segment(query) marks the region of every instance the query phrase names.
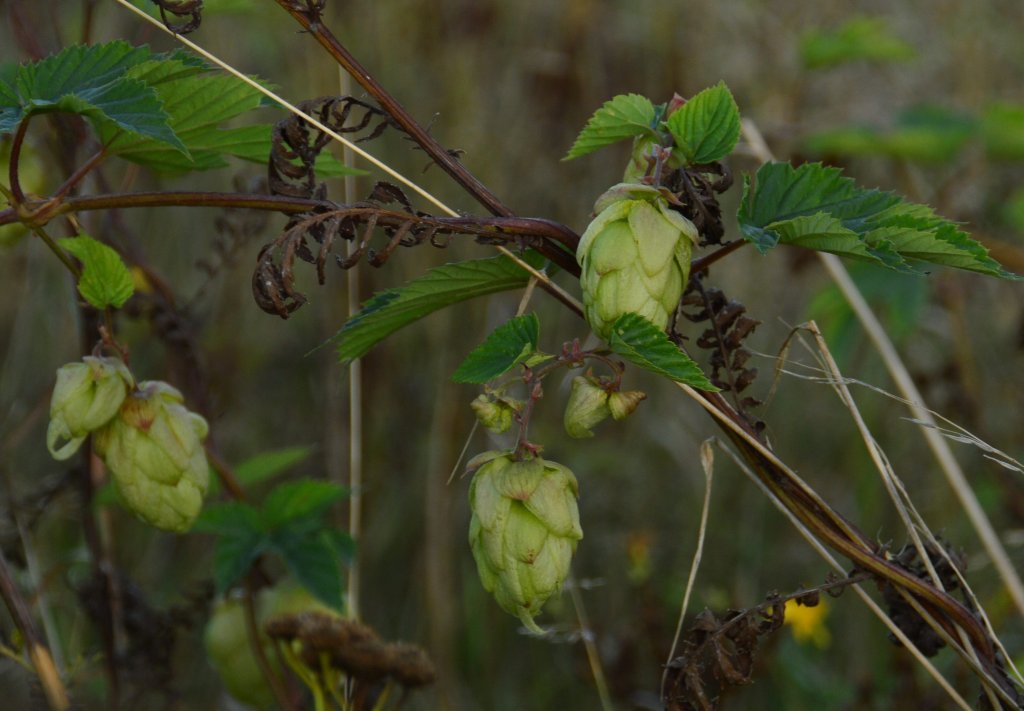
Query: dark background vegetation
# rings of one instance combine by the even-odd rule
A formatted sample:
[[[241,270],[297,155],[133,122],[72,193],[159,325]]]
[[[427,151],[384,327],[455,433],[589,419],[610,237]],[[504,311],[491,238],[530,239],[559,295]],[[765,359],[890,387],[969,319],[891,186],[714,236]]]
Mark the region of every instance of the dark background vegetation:
[[[898,190],[961,222],[1014,271],[1024,271],[1024,219],[1013,216],[1013,193],[1024,185],[1024,151],[994,156],[973,138],[942,160],[815,152],[810,136],[850,124],[893,126],[902,112],[922,104],[977,118],[998,103],[1024,105],[1024,5],[1014,0],[827,3],[669,0],[353,0],[327,3],[330,25],[358,58],[491,188],[520,214],[551,218],[583,231],[595,197],[619,178],[626,154],[623,146],[568,163],[559,161],[592,110],[617,93],[638,92],[660,101],[725,81],[778,156],[834,160],[866,185]],[[385,636],[423,644],[439,667],[441,681],[408,704],[419,709],[593,709],[597,701],[568,595],[552,602],[541,622],[566,633],[549,642],[526,638],[480,587],[467,543],[466,479],[446,483],[474,421],[467,405],[477,391],[448,379],[461,357],[517,307],[519,293],[456,306],[401,332],[365,358],[365,526],[360,542],[364,618]],[[329,273],[327,286],[318,288],[312,268],[298,275],[311,302],[285,322],[254,306],[248,285],[256,253],[284,222],[279,216],[247,227],[225,258],[214,247],[232,242],[215,224],[218,211],[165,209],[83,217],[84,227],[158,272],[173,288],[209,385],[207,407],[217,444],[229,462],[293,444],[316,447],[294,474],[347,478],[347,376],[328,348],[312,351],[346,319],[344,272]],[[626,382],[651,394],[635,416],[587,441],[569,440],[560,429],[566,384],[550,384],[531,437],[577,473],[584,532],[574,566],[612,691],[622,709],[654,700],[696,539],[703,484],[696,448],[715,428],[682,393],[631,371]],[[9,557],[22,561],[27,547],[79,698],[98,700],[103,678],[95,631],[73,589],[89,577],[78,496],[44,448],[47,403],[55,369],[83,349],[72,283],[39,242],[20,239],[0,252],[0,472],[3,476],[0,538]],[[1014,456],[1024,454],[1024,318],[1019,285],[945,271],[920,280],[857,270],[932,407]],[[786,628],[764,643],[754,686],[734,692],[729,707],[746,709],[941,708],[947,702],[856,598],[829,600],[827,648],[798,643]],[[716,466],[707,545],[690,610],[749,607],[773,590],[788,591],[822,582],[827,568],[753,486],[721,456]],[[784,376],[763,416],[780,455],[860,528],[899,547],[905,538],[848,415],[827,387]],[[830,337],[846,374],[889,389],[887,376],[812,258],[782,250],[763,258],[746,248],[712,271],[710,280],[764,322],[747,346],[764,354],[754,394],[767,395],[776,353],[791,326],[815,316]],[[338,70],[271,0],[210,0],[202,28],[191,38],[244,71],[266,77],[291,101],[338,92]],[[856,393],[871,426],[933,528],[965,553],[973,584],[1012,654],[1024,654],[1024,628],[957,504],[899,405],[863,390]],[[200,596],[212,570],[208,537],[158,534],[115,507],[109,516],[115,561],[157,611]],[[122,38],[168,50],[175,44],[112,3],[1,1],[0,59],[9,63],[78,40],[83,8],[93,4],[91,40]],[[916,55],[899,62],[858,62],[812,71],[800,63],[800,38],[815,28],[834,28],[861,13],[880,18]],[[957,447],[962,464],[1017,564],[1024,555],[1022,479],[967,447]],[[199,650],[202,613],[195,624],[153,644],[173,651],[172,709],[232,708]],[[196,389],[194,366],[156,338],[146,318],[120,319],[136,373]],[[360,267],[361,298],[447,261],[489,255],[490,248],[464,240],[443,251],[426,246],[397,253],[382,270]],[[160,180],[130,166],[110,164],[85,192],[181,185],[214,189],[260,177],[261,169],[246,165],[176,181]],[[424,155],[393,134],[370,144],[372,151],[459,209],[478,210]],[[533,298],[547,351],[587,332],[586,326],[541,292]],[[60,145],[39,121],[31,139],[50,167]],[[501,446],[478,431],[469,453]],[[742,151],[730,162],[735,173],[756,166]],[[137,708],[161,708],[164,696],[154,691]],[[155,674],[156,657],[141,657],[140,674]],[[738,186],[724,198],[728,214],[739,200]],[[65,177],[48,168],[44,190]],[[948,652],[938,657],[939,668],[957,668]],[[212,277],[197,263],[220,263]],[[973,682],[954,673],[972,697]]]

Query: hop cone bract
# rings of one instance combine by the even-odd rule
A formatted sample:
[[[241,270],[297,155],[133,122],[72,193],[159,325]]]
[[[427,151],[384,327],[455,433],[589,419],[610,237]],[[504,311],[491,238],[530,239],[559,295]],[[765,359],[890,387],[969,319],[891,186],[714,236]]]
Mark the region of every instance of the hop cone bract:
[[[581,285],[583,290],[585,315],[595,333],[607,340],[612,325],[622,315],[635,312],[664,330],[676,307],[688,280],[692,247],[698,240],[697,228],[686,218],[669,208],[668,203],[655,187],[621,183],[604,194],[595,205],[596,216],[583,235],[577,249],[577,260],[581,267]]]
[[[471,521],[469,539],[484,589],[493,594],[502,608],[519,617],[528,628],[535,632],[541,631],[533,620],[549,597],[559,591],[568,573],[576,544],[582,537],[577,506],[578,484],[573,472],[561,465],[538,457],[516,461],[510,451],[490,451],[475,457],[468,465],[470,470],[477,469],[470,487]]]

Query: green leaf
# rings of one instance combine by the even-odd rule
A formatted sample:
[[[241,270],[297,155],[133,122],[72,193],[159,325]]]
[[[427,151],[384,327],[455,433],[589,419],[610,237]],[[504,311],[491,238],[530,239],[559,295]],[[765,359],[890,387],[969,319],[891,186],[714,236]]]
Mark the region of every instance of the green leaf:
[[[518,364],[524,362],[536,351],[539,334],[539,321],[535,313],[511,318],[509,321],[495,329],[480,346],[473,350],[459,366],[452,378],[455,382],[482,384],[499,377]]]
[[[262,525],[268,530],[273,530],[298,519],[312,519],[321,516],[330,505],[347,496],[347,490],[340,485],[320,480],[303,479],[279,485],[268,495],[263,504],[261,515]]]
[[[286,529],[272,537],[272,547],[284,560],[291,572],[301,585],[321,600],[332,607],[339,610],[343,607],[343,600],[339,559],[334,543],[323,529],[313,535],[309,535],[304,531],[293,533]]]
[[[236,467],[234,473],[241,484],[252,485],[273,477],[307,459],[315,451],[313,446],[306,445],[304,446],[295,446],[264,452],[247,459]]]
[[[16,71],[6,73],[0,93],[0,132],[12,131],[27,115],[50,112],[68,112],[82,115],[89,119],[99,131],[115,128],[167,144],[180,151],[185,151],[185,147],[168,124],[168,117],[154,89],[142,80],[129,76],[130,69],[147,61],[151,55],[146,47],[133,47],[123,40],[91,46],[73,46],[40,61],[19,66]]]
[[[259,556],[265,552],[270,545],[270,539],[261,531],[241,531],[221,536],[217,541],[214,553],[213,574],[216,591],[223,594],[247,572]]]
[[[623,314],[613,325],[608,343],[613,351],[635,365],[671,379],[705,391],[719,391],[707,378],[695,362],[679,350],[662,330],[638,314]]]
[[[951,222],[938,216],[927,206],[906,202],[894,193],[858,188],[852,179],[842,176],[840,170],[813,163],[794,168],[786,163],[767,163],[759,169],[753,186],[747,179],[738,218],[742,234],[764,254],[778,244],[791,244],[868,261],[901,271],[921,271],[922,262],[963,269],[1005,278],[1017,278],[988,256],[987,250]]]
[[[723,81],[715,86],[705,89],[690,99],[667,118],[666,124],[687,164],[705,164],[720,160],[732,152],[739,138],[741,128],[739,111],[733,96]]]
[[[563,160],[568,160],[588,154],[608,145],[643,134],[656,135],[654,123],[657,119],[657,111],[651,101],[643,96],[635,94],[619,95],[608,101],[592,115]]]
[[[892,33],[882,18],[857,17],[850,20],[835,31],[812,30],[802,37],[800,43],[801,60],[807,69],[829,68],[844,63],[859,60],[882,62],[904,61],[913,58],[916,54],[914,48]]]
[[[402,287],[379,292],[364,304],[361,310],[347,321],[335,337],[338,342],[338,356],[342,363],[347,363],[363,355],[379,342],[401,328],[437,310],[469,299],[525,286],[530,275],[505,255],[494,258],[459,262],[435,268]],[[543,258],[535,253],[526,253],[525,261],[535,267],[543,263]]]
[[[196,520],[193,526],[192,531],[224,535],[235,535],[257,533],[262,530],[258,512],[253,506],[240,502],[227,502],[227,503],[207,505]]]
[[[116,251],[102,243],[83,234],[73,238],[65,238],[58,240],[59,245],[78,259],[83,264],[83,271],[78,284],[78,290],[88,303],[98,309],[110,307],[119,308],[134,294],[134,286],[131,274]]]

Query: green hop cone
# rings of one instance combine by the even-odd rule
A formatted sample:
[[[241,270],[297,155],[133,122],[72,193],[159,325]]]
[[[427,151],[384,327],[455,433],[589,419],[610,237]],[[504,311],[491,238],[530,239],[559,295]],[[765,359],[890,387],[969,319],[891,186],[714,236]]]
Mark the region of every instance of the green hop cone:
[[[608,417],[611,413],[609,406],[609,392],[596,378],[589,376],[578,376],[573,379],[571,392],[564,416],[564,426],[567,434],[575,438],[585,438],[593,436],[592,428]]]
[[[183,532],[189,529],[202,507],[202,501],[209,484],[209,470],[202,442],[208,431],[208,425],[202,417],[187,410],[181,393],[170,385],[157,381],[146,381],[126,398],[116,418],[96,434],[95,445],[97,454],[103,458],[122,496],[130,509],[146,522],[163,530]]]
[[[496,434],[507,432],[511,427],[514,415],[521,410],[523,403],[518,400],[485,392],[473,400],[470,405],[478,421],[490,431]]]
[[[112,358],[86,356],[82,362],[66,364],[57,370],[57,378],[50,405],[50,421],[47,432],[47,446],[54,459],[65,460],[76,452],[90,432],[100,429],[116,415],[128,392],[134,385],[134,379],[122,361]]]
[[[662,329],[666,328],[687,283],[692,249],[699,239],[696,227],[686,218],[671,209],[659,190],[648,186],[621,184],[607,191],[595,204],[596,216],[582,236],[577,251],[577,260],[580,264],[585,315],[594,332],[607,340],[613,323],[624,314],[633,313],[640,315]]]
[[[641,391],[619,391],[611,393],[608,399],[608,407],[613,418],[617,421],[622,420],[634,412],[641,402],[647,397],[645,393]]]
[[[578,485],[573,472],[561,465],[538,457],[516,461],[510,451],[491,451],[479,455],[469,462],[468,469],[476,471],[470,487],[471,518],[469,540],[483,586],[507,612],[518,616],[526,627],[537,634],[542,632],[533,619],[550,596],[559,591],[568,573],[577,542],[582,538],[577,505]]]

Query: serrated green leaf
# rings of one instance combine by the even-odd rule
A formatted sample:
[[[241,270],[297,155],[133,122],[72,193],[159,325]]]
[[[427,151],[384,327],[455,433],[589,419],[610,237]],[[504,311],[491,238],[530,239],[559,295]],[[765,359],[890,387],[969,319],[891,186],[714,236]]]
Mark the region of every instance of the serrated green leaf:
[[[263,554],[270,546],[270,538],[261,531],[246,531],[219,536],[214,551],[213,573],[215,588],[218,593],[223,594],[247,572],[259,556]]]
[[[893,193],[858,188],[852,179],[842,176],[840,170],[813,163],[794,168],[786,163],[768,163],[761,167],[752,186],[747,179],[738,218],[742,234],[763,253],[778,244],[791,244],[874,262],[901,271],[919,271],[922,263],[938,264],[1006,278],[1017,278],[988,256],[987,250],[952,223],[938,216],[927,206],[906,202]]]
[[[664,332],[651,322],[636,314],[623,314],[613,325],[608,343],[613,351],[633,364],[660,375],[705,391],[719,391],[707,378],[697,364],[672,343]]]
[[[82,115],[89,119],[98,130],[110,130],[115,126],[121,130],[167,144],[182,152],[186,149],[168,124],[168,117],[154,89],[143,81],[128,75],[131,69],[147,61],[151,55],[146,47],[133,47],[123,40],[91,46],[72,46],[38,62],[21,65],[14,73],[8,73],[4,88],[0,90],[0,132],[12,131],[26,115],[50,112],[68,112]]]
[[[299,519],[312,519],[317,518],[326,511],[328,507],[337,501],[346,497],[348,493],[345,487],[327,481],[304,479],[278,485],[264,500],[260,516],[263,526],[268,530],[273,530]]]
[[[328,605],[339,610],[343,608],[343,600],[339,559],[335,546],[323,529],[311,536],[304,531],[297,534],[284,530],[273,536],[271,546],[284,560],[292,574],[304,588]]]
[[[78,283],[78,290],[88,303],[98,309],[110,307],[119,308],[134,294],[134,285],[130,272],[116,251],[104,244],[84,234],[73,238],[63,238],[58,241],[59,245],[77,258],[83,264],[83,271]]]
[[[800,40],[800,55],[804,66],[810,69],[827,68],[851,61],[862,60],[881,62],[903,61],[911,59],[917,54],[914,48],[892,33],[882,18],[855,17],[834,31],[813,30],[805,34]]]
[[[196,520],[191,530],[195,532],[200,532],[221,535],[239,535],[253,533],[258,533],[262,530],[258,511],[253,506],[240,502],[226,502],[228,503],[207,505]]]
[[[141,79],[154,82],[154,88],[166,111],[168,124],[189,152],[184,155],[173,151],[166,145],[147,138],[118,131],[110,125],[101,131],[101,138],[109,153],[163,172],[181,172],[187,170],[222,167],[226,164],[221,157],[227,146],[252,140],[253,129],[219,130],[220,124],[260,106],[262,95],[254,88],[231,75],[196,73],[195,68],[182,61],[166,59],[159,62],[148,62],[134,69]],[[269,155],[269,126],[266,134]]]
[[[494,330],[481,345],[474,349],[460,365],[452,377],[456,383],[485,383],[502,375],[518,364],[524,362],[536,351],[539,335],[539,321],[536,315],[530,314],[514,317]]]
[[[651,101],[643,96],[635,94],[619,95],[608,101],[592,115],[563,160],[568,160],[588,154],[608,145],[646,133],[655,135],[655,128],[652,124],[656,122],[657,112]]]
[[[525,286],[530,275],[505,255],[493,258],[454,263],[435,268],[402,287],[379,292],[364,304],[361,311],[348,320],[335,337],[338,342],[338,356],[343,364],[360,357],[376,344],[399,329],[437,310],[469,299]],[[543,258],[535,253],[526,253],[525,261],[535,267],[543,263]]]
[[[687,164],[705,164],[720,160],[732,152],[739,138],[741,129],[739,109],[731,93],[723,81],[715,86],[701,91],[673,113],[665,122],[674,139],[677,148]]]

